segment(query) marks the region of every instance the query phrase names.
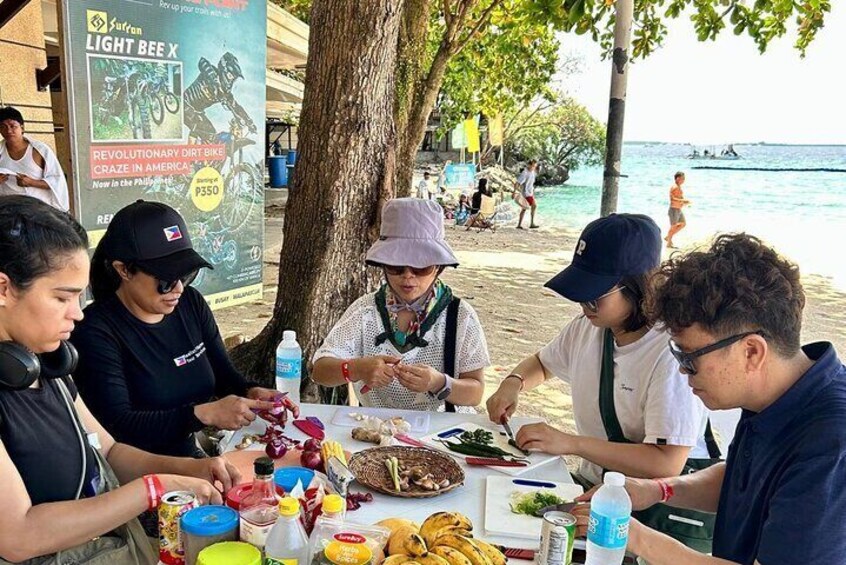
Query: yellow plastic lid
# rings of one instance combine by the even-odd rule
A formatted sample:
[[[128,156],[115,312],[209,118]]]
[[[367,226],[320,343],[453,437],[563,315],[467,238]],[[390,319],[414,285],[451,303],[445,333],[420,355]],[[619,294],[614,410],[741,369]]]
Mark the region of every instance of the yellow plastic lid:
[[[287,516],[294,516],[298,514],[300,510],[300,505],[298,500],[292,497],[284,497],[279,501],[278,508],[280,515]]]
[[[322,507],[322,511],[324,514],[328,513],[337,514],[343,511],[345,504],[344,498],[337,494],[330,494],[323,497]]]
[[[248,543],[240,542],[220,542],[207,547],[198,554],[197,565],[262,565],[262,561],[261,552],[256,548]]]

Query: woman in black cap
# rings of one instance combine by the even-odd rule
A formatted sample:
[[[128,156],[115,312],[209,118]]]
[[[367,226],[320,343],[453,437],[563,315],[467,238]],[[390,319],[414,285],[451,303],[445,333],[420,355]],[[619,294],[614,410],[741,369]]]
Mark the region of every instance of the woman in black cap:
[[[521,448],[561,455],[576,455],[582,458],[576,479],[586,487],[601,483],[604,471],[617,471],[631,477],[654,478],[679,475],[690,459],[705,460],[697,464],[705,466],[720,454],[715,442],[706,432],[707,410],[693,394],[668,347],[668,336],[662,328],[651,327],[644,310],[644,297],[651,275],[660,263],[661,239],[659,227],[647,216],[632,214],[613,214],[588,224],[578,239],[572,263],[545,285],[564,297],[581,305],[583,314],[568,323],[559,335],[535,354],[522,361],[504,380],[487,403],[490,418],[498,423],[514,414],[520,394],[556,377],[570,384],[576,434],[565,433],[545,423],[524,425],[515,436]]]
[[[707,411],[690,390],[667,346],[668,337],[661,329],[649,326],[643,308],[643,300],[649,277],[660,262],[660,230],[651,219],[640,215],[617,214],[591,222],[580,235],[572,263],[545,285],[564,297],[582,305],[582,314],[567,324],[560,334],[536,354],[524,360],[505,378],[497,391],[488,401],[489,416],[496,421],[511,416],[516,409],[520,392],[530,390],[556,376],[571,385],[577,435],[568,434],[544,424],[524,426],[517,436],[523,447],[559,454],[579,455],[583,458],[579,473],[590,483],[601,483],[603,469],[618,471],[630,476],[650,478],[678,474],[691,450],[702,443]],[[622,431],[633,444],[623,446],[609,442],[600,409],[600,384],[604,353],[612,354],[613,380],[613,400]]]
[[[221,496],[212,484],[217,480],[225,490],[240,480],[237,470],[221,458],[195,459],[157,456],[115,441],[86,407],[70,376],[74,373],[75,351],[66,340],[82,317],[79,299],[89,281],[88,239],[84,230],[71,216],[29,196],[4,196],[0,198],[0,483],[3,489],[3,503],[0,515],[0,563],[107,563],[117,565],[153,565],[157,557],[135,518],[144,510],[156,508],[164,492],[179,490],[193,491],[201,504],[221,504]]]
[[[230,430],[246,426],[256,417],[253,410],[272,409],[279,393],[248,383],[228,358],[216,322],[202,295],[190,285],[200,269],[212,267],[193,249],[184,220],[175,210],[161,203],[138,201],[117,212],[93,255],[91,277],[94,301],[85,311],[85,318],[72,338],[81,355],[76,377],[82,396],[111,433],[120,440],[155,453],[184,456],[202,456],[193,434],[207,425]]]

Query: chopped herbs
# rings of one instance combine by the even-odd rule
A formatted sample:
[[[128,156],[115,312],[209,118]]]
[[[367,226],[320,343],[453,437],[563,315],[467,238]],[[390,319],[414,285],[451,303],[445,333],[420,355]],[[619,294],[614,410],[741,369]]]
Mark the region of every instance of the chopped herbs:
[[[535,516],[542,508],[557,504],[561,504],[567,501],[554,494],[541,491],[537,491],[526,493],[516,491],[511,494],[511,509],[513,513]]]

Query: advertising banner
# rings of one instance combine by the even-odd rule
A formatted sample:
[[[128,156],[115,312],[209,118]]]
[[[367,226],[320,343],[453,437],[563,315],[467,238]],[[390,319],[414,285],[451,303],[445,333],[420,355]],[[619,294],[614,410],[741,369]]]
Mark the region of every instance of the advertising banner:
[[[474,191],[476,182],[475,181],[476,167],[471,164],[451,164],[445,167],[445,184],[448,189],[458,189],[464,191]]]
[[[186,220],[195,249],[214,266],[214,270],[202,270],[194,284],[215,309],[261,298],[263,236],[266,39],[266,0],[62,0],[63,24],[76,212],[95,246],[116,211],[138,199],[164,202],[178,210]]]
[[[488,124],[489,140],[491,146],[502,146],[504,141],[504,134],[503,119],[501,115],[497,115],[497,116],[489,120]]]

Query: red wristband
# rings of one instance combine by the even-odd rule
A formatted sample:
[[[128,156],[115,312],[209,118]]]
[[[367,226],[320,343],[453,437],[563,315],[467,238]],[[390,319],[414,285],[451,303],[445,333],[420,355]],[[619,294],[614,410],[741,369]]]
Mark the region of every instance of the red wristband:
[[[351,380],[349,365],[349,361],[343,361],[341,364],[341,372],[344,379],[348,384],[349,382],[350,384]]]
[[[654,479],[661,489],[662,493],[661,503],[665,503],[674,496],[674,489],[668,483],[663,480],[659,479]]]
[[[146,475],[142,477],[143,481],[144,481],[149,511],[155,510],[158,506],[164,494],[164,488],[158,476],[153,474],[154,475]]]

